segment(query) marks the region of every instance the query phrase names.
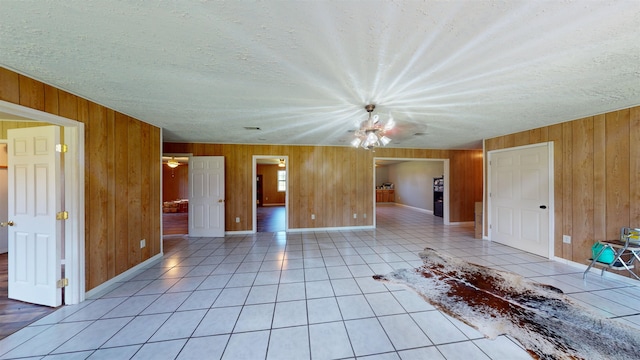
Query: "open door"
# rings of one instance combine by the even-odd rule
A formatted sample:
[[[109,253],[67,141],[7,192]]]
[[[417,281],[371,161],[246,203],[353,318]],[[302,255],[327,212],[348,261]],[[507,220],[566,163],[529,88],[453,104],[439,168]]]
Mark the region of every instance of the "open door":
[[[62,290],[56,286],[61,274],[62,221],[56,220],[56,213],[61,208],[60,155],[56,150],[56,146],[60,141],[60,129],[57,125],[8,130],[8,221],[2,223],[8,227],[9,249],[8,290],[9,298],[27,302],[56,307],[62,304]]]
[[[223,237],[225,233],[225,193],[224,156],[195,156],[191,158],[189,166],[189,236],[206,237]]]

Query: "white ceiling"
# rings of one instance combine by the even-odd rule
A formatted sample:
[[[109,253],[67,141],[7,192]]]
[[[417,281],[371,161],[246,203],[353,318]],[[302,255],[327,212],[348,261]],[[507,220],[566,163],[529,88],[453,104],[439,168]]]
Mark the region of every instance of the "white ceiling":
[[[479,148],[483,139],[640,104],[640,0],[563,1],[225,1],[84,1],[3,0],[0,6],[0,65],[163,128],[165,141],[227,143],[349,145],[355,121],[366,119],[365,104],[374,103],[381,118],[391,114],[400,126],[389,147],[422,148]]]

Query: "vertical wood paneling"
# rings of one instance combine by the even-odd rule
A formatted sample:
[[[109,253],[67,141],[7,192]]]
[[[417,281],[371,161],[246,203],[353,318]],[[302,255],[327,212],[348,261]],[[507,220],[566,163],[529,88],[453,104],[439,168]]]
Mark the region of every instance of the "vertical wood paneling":
[[[553,188],[554,194],[554,254],[557,256],[566,258],[563,252],[564,250],[564,246],[562,241],[557,241],[557,239],[562,239],[563,230],[563,218],[564,204],[563,199],[564,197],[563,192],[564,188],[563,173],[564,144],[562,140],[563,138],[563,128],[562,124],[559,124],[548,127],[548,140],[553,142],[554,150],[553,158],[554,166],[554,179],[555,179]]]
[[[605,115],[597,115],[593,117],[593,167],[592,171],[593,175],[593,199],[594,213],[593,223],[594,227],[593,232],[593,241],[602,240],[607,239],[606,224],[606,175],[606,130]],[[587,173],[581,175],[585,177]]]
[[[150,204],[151,208],[150,213],[150,234],[147,243],[150,248],[150,258],[160,253],[161,244],[160,241],[156,241],[156,239],[161,239],[161,201],[160,197],[161,191],[161,177],[160,173],[161,167],[161,157],[160,153],[162,145],[161,142],[161,132],[159,128],[155,127],[151,127],[150,132],[150,149],[149,151],[151,155],[150,168],[150,174],[151,196]]]
[[[243,231],[250,230],[253,222],[252,215],[252,155],[280,154],[289,157],[289,215],[288,224],[291,229],[306,228],[361,226],[372,225],[374,196],[373,191],[373,157],[422,158],[436,158],[441,159],[459,156],[459,160],[452,161],[451,175],[457,179],[451,186],[453,196],[457,197],[451,206],[451,221],[469,221],[473,219],[474,203],[482,199],[482,151],[403,149],[378,149],[375,153],[347,147],[284,146],[164,143],[162,148],[164,153],[191,153],[197,156],[225,156],[226,170],[226,231]],[[244,216],[239,224],[235,223],[235,216]],[[311,221],[311,214],[316,214],[316,219]],[[353,213],[357,214],[357,219],[353,218]]]
[[[45,110],[44,105],[44,84],[30,78],[23,76],[19,76],[20,90],[20,105],[43,111]]]
[[[563,143],[568,145],[564,148],[562,163],[563,165],[561,174],[563,181],[562,201],[567,210],[563,212],[562,223],[562,234],[572,234],[572,218],[573,212],[570,211],[572,202],[573,191],[572,176],[573,174],[571,169],[573,149],[571,145],[572,135],[572,126],[571,122],[566,122],[562,124]],[[562,255],[572,259],[572,244],[563,244],[563,248]]]
[[[115,239],[118,226],[116,219],[116,207],[108,204],[114,204],[117,196],[115,176],[116,147],[107,145],[105,153],[107,178],[106,191],[107,196],[106,217],[106,225],[107,239]],[[117,242],[112,242],[107,248],[107,254],[108,277],[111,278],[117,275]],[[115,111],[107,109],[104,126],[105,132],[104,136],[108,139],[115,139],[116,135],[115,128]]]
[[[606,114],[606,130],[607,136],[605,148],[606,157],[607,186],[605,189],[607,197],[606,214],[607,212],[607,236],[611,238],[615,238],[619,232],[620,227],[629,226],[630,212],[630,203],[629,199],[630,179],[629,166],[630,162],[629,131],[629,109]],[[637,181],[637,174],[634,175]]]
[[[75,120],[79,120],[78,113],[78,103],[77,96],[64,91],[59,90],[58,93],[58,108],[59,116],[70,119]],[[87,147],[87,144],[84,145]]]
[[[20,100],[20,94],[19,75],[16,73],[1,67],[0,68],[0,100],[6,101],[11,103],[18,104]]]
[[[572,236],[581,239],[586,239],[591,237],[594,232],[593,217],[594,219],[593,182],[593,177],[591,176],[593,169],[594,142],[593,135],[593,118],[588,118],[583,120],[571,122],[572,128],[572,165],[569,167],[572,172],[572,190],[582,196],[572,196],[572,227]],[[590,256],[590,245],[586,242],[578,241],[571,244],[571,253],[565,253],[572,258],[576,257],[587,258]]]
[[[151,196],[151,166],[152,158],[155,163],[159,160],[157,156],[151,156],[150,129],[150,125],[137,122],[141,125],[140,150],[139,157],[141,161],[141,170],[140,183],[141,189],[140,196],[141,202],[139,206],[140,210],[140,231],[138,245],[143,238],[146,243],[149,237],[151,228],[150,224]],[[150,246],[146,246],[140,249],[140,257],[139,262],[150,258]]]
[[[640,227],[640,181],[638,181],[640,170],[640,106],[630,109],[630,138],[629,142],[630,146],[630,164],[629,168],[630,178],[630,197],[632,200],[630,204],[630,218],[629,222],[630,226]]]
[[[626,109],[533,130],[530,131],[530,142],[534,143],[545,140],[544,132],[554,144],[554,173],[555,223],[554,246],[556,255],[574,261],[583,263],[589,254],[589,249],[595,240],[617,238],[621,226],[640,226],[640,126],[640,107]],[[485,140],[486,151],[509,147],[514,141],[513,134]],[[572,245],[562,244],[562,234],[572,235]],[[536,133],[542,136],[532,136]]]
[[[128,142],[126,148],[128,156],[128,182],[127,187],[129,192],[127,197],[128,203],[127,205],[129,209],[138,209],[141,207],[142,185],[142,162],[140,156],[142,152],[142,145],[140,141],[142,134],[140,123],[128,117]],[[142,219],[140,211],[129,211],[128,216],[129,221],[128,228],[128,244],[129,252],[128,256],[129,266],[132,266],[140,262],[141,258],[140,244]]]
[[[92,253],[90,267],[101,270],[96,272],[92,280],[101,283],[109,279],[109,259],[113,257],[114,246],[108,243],[107,228],[108,201],[107,194],[108,175],[106,165],[107,152],[106,139],[103,135],[107,130],[106,121],[106,108],[92,103],[87,103],[88,118],[87,125],[91,129],[87,142],[93,145],[85,155],[89,162],[89,166],[86,173],[89,180],[89,192],[85,194],[91,200],[88,205],[87,216],[93,246],[89,246]]]
[[[114,127],[115,137],[113,138],[114,156],[114,169],[115,173],[113,179],[115,183],[114,198],[113,203],[115,214],[115,221],[116,225],[114,242],[116,250],[116,272],[120,273],[129,268],[129,233],[128,228],[130,227],[129,220],[129,205],[128,201],[130,190],[128,186],[129,165],[128,160],[128,139],[131,136],[128,131],[128,117],[116,111],[114,118]]]
[[[52,114],[59,115],[58,93],[58,89],[48,85],[44,85],[44,111]]]

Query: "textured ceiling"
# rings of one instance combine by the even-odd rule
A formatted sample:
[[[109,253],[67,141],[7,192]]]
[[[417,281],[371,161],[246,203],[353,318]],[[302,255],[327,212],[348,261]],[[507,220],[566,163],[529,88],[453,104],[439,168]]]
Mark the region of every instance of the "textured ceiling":
[[[423,148],[479,148],[483,139],[640,104],[640,0],[565,1],[226,1],[85,1],[3,0],[0,4],[0,65],[163,128],[165,141],[268,144],[308,144],[349,146],[355,121],[366,119],[365,104],[374,103],[381,118],[391,114],[399,125],[390,147]]]

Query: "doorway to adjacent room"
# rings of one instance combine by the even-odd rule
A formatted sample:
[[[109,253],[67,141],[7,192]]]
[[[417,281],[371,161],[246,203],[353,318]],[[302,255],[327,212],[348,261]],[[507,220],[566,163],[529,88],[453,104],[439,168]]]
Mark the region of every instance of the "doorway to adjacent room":
[[[253,232],[276,232],[287,231],[288,207],[288,171],[289,165],[287,156],[281,156],[270,155],[266,156],[253,156],[253,177],[255,180],[253,184],[253,197],[254,201],[253,212]]]

